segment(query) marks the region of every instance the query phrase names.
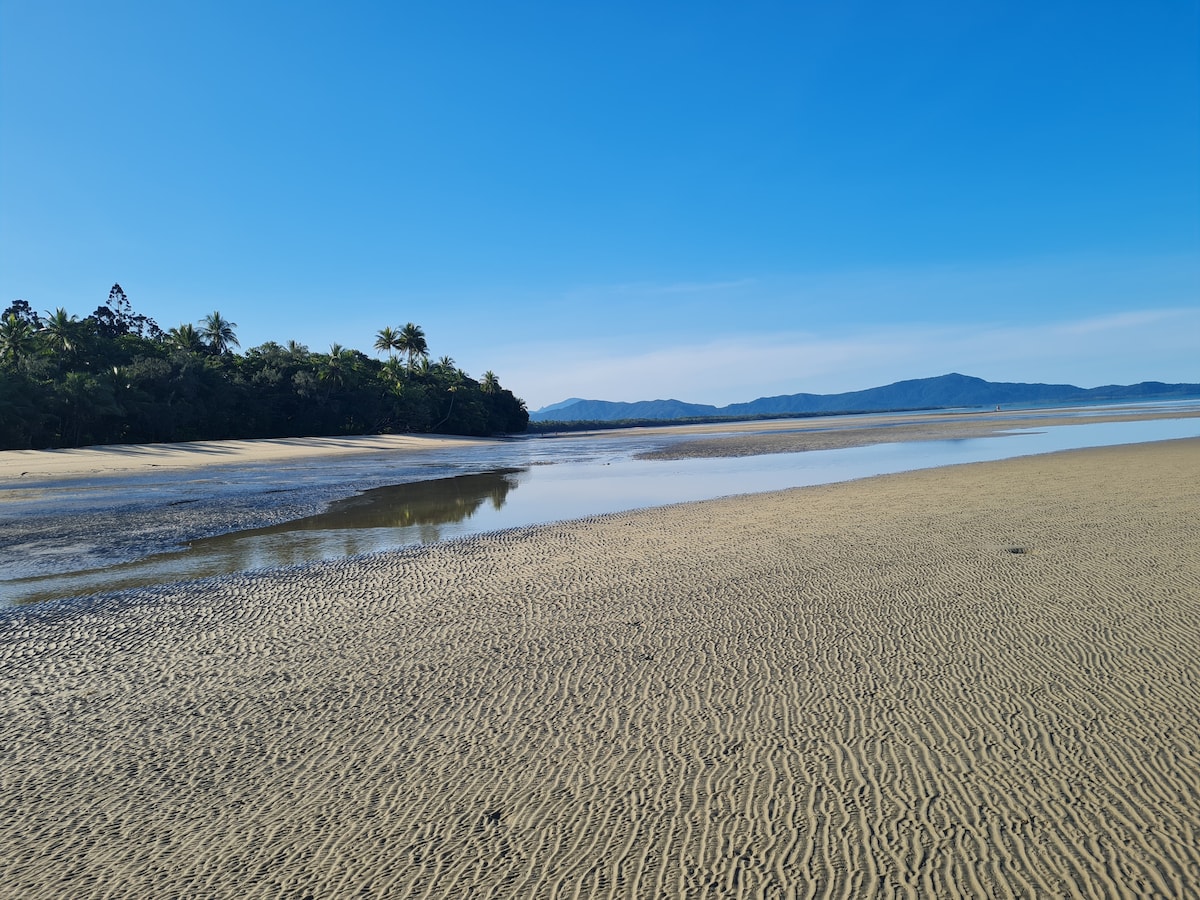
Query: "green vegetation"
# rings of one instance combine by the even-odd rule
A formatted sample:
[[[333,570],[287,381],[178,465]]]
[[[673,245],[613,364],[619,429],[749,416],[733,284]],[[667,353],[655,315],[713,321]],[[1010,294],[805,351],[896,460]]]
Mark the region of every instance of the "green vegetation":
[[[236,324],[214,310],[195,325],[186,322],[165,332],[152,319],[136,313],[119,285],[114,285],[107,302],[83,320],[61,308],[40,315],[24,299],[13,302],[0,316],[0,450],[126,443],[378,433],[440,433],[478,435],[524,431],[529,420],[524,402],[505,389],[490,370],[476,382],[445,356],[431,365],[424,330],[410,322],[399,331],[386,326],[376,336],[374,349],[390,356],[385,362],[334,344],[327,353],[313,352],[292,340],[284,346],[271,341],[237,354]]]

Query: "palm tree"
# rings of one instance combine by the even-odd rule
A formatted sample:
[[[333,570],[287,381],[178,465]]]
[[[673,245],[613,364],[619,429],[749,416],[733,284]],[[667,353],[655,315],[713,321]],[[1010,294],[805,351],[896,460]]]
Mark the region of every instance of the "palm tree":
[[[409,321],[400,332],[395,347],[400,352],[406,355],[408,359],[408,366],[411,370],[417,358],[428,359],[428,347],[423,329]]]
[[[489,370],[484,373],[480,386],[483,392],[489,394],[494,394],[499,392],[501,388],[498,378],[493,371]]]
[[[389,353],[390,358],[394,359],[396,351],[400,349],[399,344],[400,335],[390,326],[386,326],[376,333],[376,338],[374,344],[374,349],[378,352],[385,352]]]
[[[328,359],[321,366],[318,377],[322,381],[328,382],[332,388],[340,388],[344,386],[347,372],[346,367],[350,359],[350,351],[346,350],[341,344],[334,342],[330,347]]]
[[[11,313],[0,322],[0,360],[16,363],[29,354],[32,349],[34,335],[32,327],[23,319],[18,317],[15,313]]]
[[[191,323],[185,323],[168,330],[167,342],[178,349],[189,352],[198,352],[204,347],[199,333]]]
[[[218,355],[223,355],[232,347],[240,346],[234,331],[237,325],[223,318],[217,310],[208,315],[202,320],[200,334],[207,341],[212,352]]]
[[[391,386],[399,385],[403,377],[403,373],[400,367],[399,360],[393,355],[383,365],[381,369],[381,374],[385,383]]]
[[[301,361],[305,359],[309,356],[309,351],[308,347],[294,340],[289,340],[285,346],[286,353],[295,361]]]
[[[47,318],[42,325],[41,333],[45,335],[48,344],[53,348],[64,354],[72,353],[79,347],[79,322],[76,316],[68,314],[65,308],[59,307],[53,313],[46,311]]]

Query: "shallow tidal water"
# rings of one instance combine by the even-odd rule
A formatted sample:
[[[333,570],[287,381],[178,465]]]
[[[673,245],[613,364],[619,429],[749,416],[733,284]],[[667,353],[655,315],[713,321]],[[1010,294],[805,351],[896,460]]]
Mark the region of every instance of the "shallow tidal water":
[[[423,455],[417,460],[367,457],[299,463],[285,467],[246,467],[244,472],[167,473],[116,492],[104,479],[41,489],[40,495],[27,498],[25,506],[34,511],[45,502],[60,511],[123,502],[135,516],[137,503],[190,503],[192,495],[249,492],[270,493],[283,479],[292,492],[310,484],[315,490],[336,476],[378,484],[352,497],[332,501],[323,511],[274,525],[231,532],[105,566],[72,565],[72,548],[59,548],[61,561],[50,574],[0,579],[0,607],[109,592],[252,570],[289,566],[539,524],[662,505],[844,481],[876,475],[1072,449],[1200,436],[1200,418],[1046,426],[994,437],[883,444],[845,449],[726,458],[698,458],[668,461],[635,459],[636,452],[665,443],[660,437],[532,439]]]

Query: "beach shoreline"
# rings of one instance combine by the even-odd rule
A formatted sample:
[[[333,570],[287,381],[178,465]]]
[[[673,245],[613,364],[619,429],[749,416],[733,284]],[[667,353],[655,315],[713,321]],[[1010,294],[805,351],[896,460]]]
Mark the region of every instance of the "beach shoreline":
[[[701,456],[738,456],[819,449],[839,449],[877,443],[994,436],[1025,428],[1200,417],[1200,409],[1150,409],[1130,405],[1090,413],[1085,417],[1071,414],[1069,409],[1016,409],[992,412],[877,413],[701,424],[661,425],[607,430],[482,438],[447,435],[362,435],[119,445],[41,450],[0,450],[0,488],[29,487],[45,482],[87,478],[116,478],[237,466],[266,465],[304,460],[320,461],[373,454],[414,455],[459,447],[488,447],[511,441],[569,441],[590,438],[695,438],[644,453],[645,458],[674,459]]]
[[[156,444],[136,444],[42,450],[0,450],[0,486],[23,485],[40,481],[90,477],[135,476],[155,469],[184,471],[226,466],[275,463],[375,453],[419,453],[454,446],[487,444],[489,439],[441,435],[352,435],[347,436],[187,442]]]
[[[12,611],[0,619],[0,703],[7,712],[0,766],[0,896],[391,896],[771,896],[1184,895],[1200,876],[1200,653],[1200,538],[1189,525],[1200,507],[1199,439],[1025,457],[599,517],[305,567],[146,590],[118,599]]]
[[[717,472],[724,456],[760,456],[803,450],[838,451],[875,444],[909,445],[893,452],[896,458],[957,457],[931,443],[926,453],[917,442],[951,442],[987,438],[1017,446],[1023,432],[1068,424],[1126,423],[1130,437],[1147,432],[1148,420],[1199,421],[1200,410],[1129,407],[1098,410],[1065,410],[841,416],[714,425],[680,425],[563,435],[556,438],[479,439],[432,436],[371,436],[88,448],[0,454],[0,472],[32,467],[0,481],[0,552],[7,554],[6,585],[0,583],[0,606],[102,590],[107,569],[128,587],[272,564],[250,549],[245,563],[229,558],[207,568],[198,554],[188,562],[176,561],[179,552],[194,542],[312,519],[335,503],[375,489],[492,471],[499,467],[530,470],[526,484],[540,486],[544,472],[536,467],[559,463],[586,465],[598,458],[675,480],[673,460],[711,459]],[[529,522],[594,514],[586,505],[565,499],[555,515],[547,505],[535,510]],[[744,481],[729,479],[717,493],[750,493],[789,485],[767,484],[751,474]],[[309,559],[370,549],[346,534]],[[162,557],[171,571],[112,569]],[[627,508],[654,505],[652,493],[627,495]],[[280,550],[289,564],[305,558],[302,551]],[[670,490],[679,501],[705,498],[684,491]],[[416,532],[392,536],[395,545],[415,540]],[[877,471],[831,473],[836,481]],[[809,466],[798,458],[794,464],[801,472]],[[517,514],[508,524],[525,524]],[[1173,436],[1158,430],[1155,440]],[[1058,428],[1064,437],[1074,429]]]

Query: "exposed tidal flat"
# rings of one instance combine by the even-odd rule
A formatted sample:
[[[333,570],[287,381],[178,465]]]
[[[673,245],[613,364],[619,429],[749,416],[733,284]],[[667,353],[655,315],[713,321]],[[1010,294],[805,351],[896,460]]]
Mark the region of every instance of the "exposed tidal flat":
[[[1070,409],[841,416],[625,430],[505,441],[399,436],[238,441],[0,453],[0,607],[130,589],[250,570],[286,566],[632,509],[862,478],[880,474],[1090,446],[1200,436],[1200,402]]]
[[[0,897],[891,897],[1190,896],[1200,881],[1200,439],[1039,455],[525,527],[452,542],[126,593],[93,601],[12,608],[0,617]]]

